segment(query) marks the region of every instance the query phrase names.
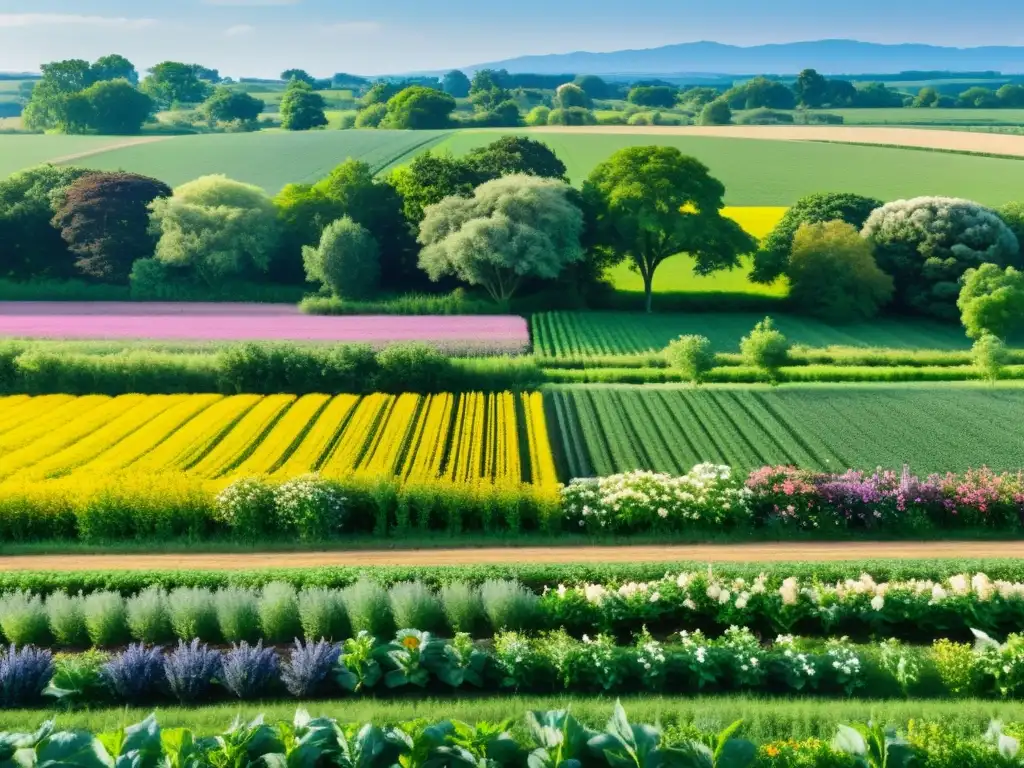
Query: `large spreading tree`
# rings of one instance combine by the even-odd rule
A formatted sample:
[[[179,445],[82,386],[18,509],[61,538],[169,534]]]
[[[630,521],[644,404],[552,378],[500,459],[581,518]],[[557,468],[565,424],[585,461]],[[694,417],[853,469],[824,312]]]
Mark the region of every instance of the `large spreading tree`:
[[[156,179],[125,172],[100,172],[83,176],[68,187],[53,218],[53,223],[76,258],[74,266],[81,275],[104,282],[126,283],[134,261],[152,255],[157,240],[149,228],[149,206],[155,199],[171,196],[171,188]]]
[[[644,146],[621,149],[595,168],[583,186],[584,205],[592,219],[593,245],[606,264],[626,260],[640,273],[644,283],[646,311],[651,312],[654,276],[659,266],[668,258],[679,253],[686,253],[693,259],[695,274],[707,274],[717,270],[738,266],[740,256],[754,251],[757,242],[735,222],[722,216],[724,187],[701,162],[668,146]]]
[[[289,83],[280,104],[281,125],[285,130],[303,131],[327,125],[328,121],[324,111],[325,102],[322,96],[314,91],[309,84],[293,78]]]

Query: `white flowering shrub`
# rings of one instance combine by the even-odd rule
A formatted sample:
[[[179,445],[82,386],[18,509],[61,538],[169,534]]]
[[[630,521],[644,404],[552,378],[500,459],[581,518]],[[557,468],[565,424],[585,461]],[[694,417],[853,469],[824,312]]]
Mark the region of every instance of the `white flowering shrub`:
[[[844,691],[847,696],[852,695],[856,689],[864,683],[861,659],[856,650],[850,646],[848,638],[830,639],[826,645],[826,670],[836,685]]]
[[[653,638],[645,625],[637,638],[635,649],[637,667],[639,668],[640,677],[646,690],[658,690],[664,685],[666,658],[663,645]]]
[[[274,488],[273,496],[280,524],[288,530],[296,532],[302,540],[320,540],[336,536],[340,531],[344,520],[346,499],[338,487],[314,474],[297,477]]]
[[[536,670],[539,664],[539,656],[534,644],[528,636],[518,632],[506,631],[495,634],[493,650],[494,659],[502,675],[501,686],[516,689],[529,686],[534,680]]]
[[[802,691],[814,688],[820,678],[815,655],[802,649],[793,635],[780,635],[775,639],[776,662],[788,687],[795,691]]]
[[[277,532],[278,524],[275,508],[274,490],[264,479],[256,477],[245,477],[234,482],[222,490],[215,498],[214,513],[216,519],[227,526],[238,538],[255,539],[265,534]]]
[[[745,486],[742,478],[735,478],[730,467],[705,463],[697,465],[685,475],[677,476],[640,470],[599,478],[575,479],[562,489],[563,514],[570,527],[590,532],[619,533],[659,530],[680,530],[689,527],[708,527],[731,526],[748,520],[751,514],[749,502],[751,493]]]

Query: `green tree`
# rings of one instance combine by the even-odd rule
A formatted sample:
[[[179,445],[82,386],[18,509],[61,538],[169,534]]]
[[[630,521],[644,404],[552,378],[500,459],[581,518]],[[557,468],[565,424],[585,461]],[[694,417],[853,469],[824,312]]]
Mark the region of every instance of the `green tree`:
[[[374,129],[379,127],[383,124],[387,117],[387,104],[378,103],[366,107],[362,109],[357,113],[354,125],[356,129]]]
[[[144,122],[152,115],[155,105],[151,98],[134,87],[125,79],[99,81],[82,91],[81,96],[87,100],[89,107],[88,127],[101,134],[112,135],[126,135],[139,133]]]
[[[494,109],[497,105],[510,99],[512,93],[503,85],[502,72],[488,69],[483,69],[476,72],[472,78],[469,97],[472,103],[479,109],[486,111]]]
[[[999,88],[996,94],[1001,106],[1012,108],[1019,108],[1024,107],[1024,85],[1012,83],[1009,83]]]
[[[1024,202],[1010,202],[996,210],[999,216],[1016,237],[1018,241],[1019,250],[1017,258],[1013,260],[1015,263],[1024,264]]]
[[[579,75],[573,82],[582,89],[587,96],[592,100],[599,99],[606,99],[610,97],[612,90],[606,81],[595,75]]]
[[[794,238],[787,272],[790,284],[789,302],[797,311],[835,322],[870,319],[892,298],[894,280],[877,267],[870,244],[860,237],[858,230],[846,222],[837,221],[801,225]]]
[[[525,119],[526,126],[543,126],[548,124],[549,117],[551,113],[551,108],[541,105],[530,110]]]
[[[591,110],[579,107],[574,107],[566,109],[558,108],[551,111],[548,116],[548,125],[566,125],[570,126],[591,125],[596,124],[596,118]]]
[[[721,94],[717,89],[710,87],[694,87],[679,94],[678,101],[682,105],[693,110],[700,110],[708,104],[720,98]]]
[[[826,105],[833,108],[842,108],[855,106],[858,98],[858,92],[855,86],[850,81],[838,79],[827,80],[825,99]]]
[[[489,111],[477,113],[474,117],[474,124],[486,127],[515,127],[521,124],[521,116],[517,102],[510,100],[499,104]]]
[[[57,129],[67,133],[83,131],[87,129],[89,114],[88,101],[80,97],[81,92],[93,83],[91,65],[85,60],[71,59],[41,65],[42,76],[33,89],[31,96],[23,112],[22,119],[26,128],[39,131]]]
[[[738,265],[740,255],[752,252],[757,244],[737,223],[722,216],[724,185],[710,175],[708,168],[694,158],[683,155],[678,149],[664,145],[621,149],[595,168],[583,186],[583,200],[593,222],[594,247],[611,263],[627,259],[644,281],[646,311],[652,311],[653,280],[658,267],[670,256],[685,252],[694,259],[694,272],[704,274]]]
[[[889,88],[882,82],[871,82],[857,88],[857,97],[853,106],[868,108],[890,108],[903,106],[903,97],[899,92]]]
[[[749,109],[766,108],[783,110],[792,109],[796,106],[796,98],[793,91],[783,83],[763,77],[756,77],[746,82],[730,89],[723,94],[722,98],[726,100],[732,109]]]
[[[203,104],[202,111],[211,123],[219,122],[249,124],[255,123],[266,106],[264,101],[243,92],[236,91],[226,86],[218,86]]]
[[[913,107],[923,107],[921,108],[936,107],[939,105],[940,97],[938,91],[932,87],[922,87],[919,91],[913,102]]]
[[[1016,263],[1020,251],[1016,237],[995,212],[974,202],[955,198],[924,197],[888,203],[872,212],[862,230],[862,235],[872,244],[879,267],[895,279],[895,302],[898,307],[948,319],[956,318],[956,302],[961,277],[968,269],[991,263],[1002,267]]]
[[[359,300],[369,298],[377,288],[381,275],[380,255],[378,245],[368,230],[346,216],[327,226],[317,247],[307,246],[303,248],[303,260],[308,281],[321,283],[328,287],[334,296],[348,300]]]
[[[442,81],[442,87],[444,92],[455,98],[465,98],[469,96],[471,83],[468,77],[461,70],[452,70],[445,75]]]
[[[361,102],[363,107],[369,107],[378,104],[385,104],[402,89],[399,84],[388,81],[378,81],[373,84],[362,97]]]
[[[984,334],[976,340],[972,346],[971,352],[972,362],[979,371],[983,378],[993,383],[1003,377],[1009,357],[1008,351],[1003,341],[993,334]]]
[[[208,80],[201,78],[200,74],[212,72],[197,65],[171,61],[164,61],[149,69],[149,75],[142,81],[141,89],[164,107],[168,107],[181,104],[197,104],[203,102],[212,90],[212,85]]]
[[[287,83],[294,79],[305,83],[312,87],[316,85],[316,79],[303,69],[294,68],[283,71],[279,78]]]
[[[134,261],[152,255],[157,240],[149,229],[149,205],[156,199],[171,196],[171,189],[164,183],[148,177],[124,172],[101,172],[82,176],[67,189],[63,196],[63,202],[56,211],[52,222],[59,230],[70,251],[76,256],[75,268],[82,275],[105,282],[126,284]]]
[[[720,98],[706,104],[702,110],[699,119],[700,125],[726,125],[732,122],[732,111],[728,102],[724,99]]]
[[[664,356],[670,367],[680,373],[684,379],[696,385],[703,383],[707,374],[714,368],[716,360],[714,351],[710,340],[704,336],[698,335],[682,335],[670,342],[664,350]]]
[[[311,184],[293,183],[285,186],[273,199],[280,226],[279,246],[268,268],[268,275],[272,280],[291,284],[301,282],[305,275],[301,262],[303,247],[317,245],[326,226],[345,215],[340,201],[331,198],[321,189],[314,188]]]
[[[418,240],[424,247],[420,254],[420,265],[433,281],[452,274],[465,282],[483,287],[496,302],[505,306],[525,279],[532,277],[552,279],[558,277],[567,266],[584,258],[580,238],[583,226],[583,212],[570,200],[570,188],[565,182],[522,175],[513,175],[482,184],[475,190],[472,198],[450,197],[426,209]]]
[[[995,264],[987,263],[976,268],[967,270],[962,277],[962,285],[957,301],[961,314],[961,319],[968,336],[977,340],[988,333],[1004,339],[1024,329],[1024,274],[1010,266],[1003,270]]]
[[[975,86],[964,91],[960,94],[957,100],[957,106],[969,108],[983,108],[987,109],[1000,107],[1001,103],[995,92],[991,89],[979,86]]]
[[[668,108],[674,106],[679,95],[679,89],[669,86],[636,86],[630,90],[627,99],[630,103],[643,107]]]
[[[786,337],[778,330],[770,317],[766,317],[763,321],[757,323],[749,335],[742,337],[740,344],[741,356],[745,365],[761,369],[766,373],[770,381],[774,383],[778,380],[779,369],[788,362],[789,352],[789,343]]]
[[[0,181],[0,278],[22,280],[33,278],[66,278],[74,275],[74,259],[60,233],[51,223],[54,213],[54,207],[62,205],[65,191],[81,178],[96,172],[87,169],[65,166],[42,165],[15,173]]]
[[[794,90],[800,104],[805,107],[812,108],[820,108],[824,103],[828,93],[828,81],[814,69],[804,69],[798,75],[794,85]]]
[[[521,136],[505,136],[487,145],[474,149],[467,154],[463,161],[471,167],[480,180],[490,180],[513,174],[522,174],[566,180],[567,167],[548,146],[540,141]]]
[[[175,188],[172,198],[157,198],[151,205],[151,226],[158,239],[154,257],[161,263],[185,271],[211,287],[231,277],[257,276],[267,270],[279,240],[279,225],[273,203],[260,188],[229,179],[222,175],[209,175]]]
[[[327,125],[328,121],[324,111],[325,101],[319,93],[314,92],[311,86],[299,80],[292,80],[287,87],[280,104],[281,125],[285,130],[302,131],[309,130]]]
[[[387,102],[386,126],[391,128],[419,130],[447,128],[450,123],[450,116],[456,106],[456,101],[452,96],[437,90],[420,86],[411,86],[398,93]]]
[[[881,206],[881,201],[850,193],[817,193],[800,198],[785,214],[769,235],[765,238],[755,256],[750,280],[768,285],[787,272],[794,236],[802,225],[838,220],[846,222],[859,230],[863,225],[873,210]]]
[[[134,65],[126,58],[116,53],[98,58],[90,67],[90,76],[93,83],[103,81],[125,79],[133,86],[137,86],[139,82],[139,75]]]
[[[555,94],[555,105],[563,109],[580,108],[589,110],[592,106],[592,101],[585,91],[578,85],[571,83],[565,83],[557,88]]]
[[[397,190],[403,201],[404,215],[416,227],[422,221],[425,208],[452,196],[470,197],[476,187],[484,181],[474,168],[449,153],[434,153],[427,151],[415,157],[409,165],[402,166],[392,171],[388,178],[388,183]]]

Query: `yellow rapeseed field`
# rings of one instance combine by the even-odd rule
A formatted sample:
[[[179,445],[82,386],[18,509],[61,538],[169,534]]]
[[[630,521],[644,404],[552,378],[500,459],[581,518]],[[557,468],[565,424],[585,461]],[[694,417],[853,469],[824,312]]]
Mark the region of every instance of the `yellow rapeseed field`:
[[[11,415],[0,428],[0,494],[39,498],[41,494],[137,493],[183,498],[198,491],[216,491],[239,477],[260,475],[279,481],[316,471],[327,478],[386,478],[420,486],[456,484],[480,488],[511,489],[528,485],[540,492],[554,491],[558,484],[540,394],[466,394],[428,395],[403,394],[274,396],[171,395],[0,397],[0,416]]]
[[[770,233],[789,209],[785,207],[726,207],[722,211],[723,215],[735,221],[749,234],[761,240]]]

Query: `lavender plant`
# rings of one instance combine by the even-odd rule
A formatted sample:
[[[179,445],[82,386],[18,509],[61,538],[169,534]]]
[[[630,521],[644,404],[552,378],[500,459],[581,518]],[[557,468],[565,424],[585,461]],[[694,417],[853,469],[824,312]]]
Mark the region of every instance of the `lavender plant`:
[[[163,652],[159,646],[147,648],[140,643],[127,646],[126,650],[112,657],[102,668],[101,676],[118,698],[132,704],[142,703],[157,693],[165,680]]]
[[[325,683],[341,653],[341,646],[321,640],[315,643],[296,640],[287,660],[282,664],[281,679],[290,694],[298,698],[307,698],[313,696]]]
[[[54,669],[52,655],[49,650],[27,646],[19,649],[13,643],[8,649],[0,650],[0,707],[8,708],[27,705],[38,699],[52,677]]]
[[[168,686],[172,694],[182,703],[197,701],[207,694],[212,686],[214,678],[221,673],[221,653],[211,649],[197,638],[187,645],[180,639],[177,648],[166,657],[164,666]]]
[[[278,672],[279,658],[274,648],[263,648],[262,640],[253,647],[243,640],[223,655],[221,681],[226,689],[240,699],[250,699],[255,698],[266,692]]]

